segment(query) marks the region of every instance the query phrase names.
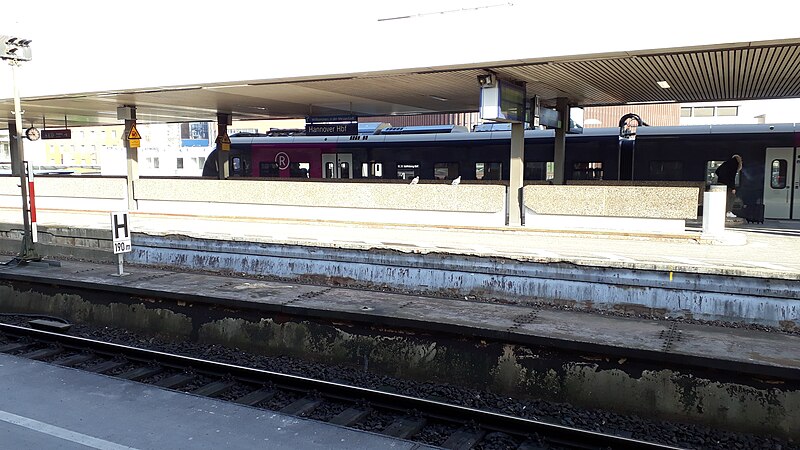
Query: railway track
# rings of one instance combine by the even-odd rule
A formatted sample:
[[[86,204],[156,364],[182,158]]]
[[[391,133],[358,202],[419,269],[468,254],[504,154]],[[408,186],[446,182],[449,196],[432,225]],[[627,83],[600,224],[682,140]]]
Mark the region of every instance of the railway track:
[[[410,440],[429,443],[435,435],[441,448],[468,449],[485,444],[491,440],[507,442],[511,448],[526,449],[568,448],[592,449],[671,449],[675,447],[533,420],[371,389],[144,349],[7,324],[0,324],[0,352],[162,387],[276,411],[286,414],[317,419],[334,424]]]

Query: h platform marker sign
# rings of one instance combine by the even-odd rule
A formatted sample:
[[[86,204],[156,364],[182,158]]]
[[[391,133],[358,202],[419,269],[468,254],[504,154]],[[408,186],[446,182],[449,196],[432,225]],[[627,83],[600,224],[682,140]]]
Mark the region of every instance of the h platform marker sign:
[[[123,270],[123,253],[130,252],[132,247],[131,242],[131,238],[129,216],[128,212],[112,212],[110,215],[111,219],[112,233],[112,245],[114,254],[118,254],[118,276],[126,275]]]

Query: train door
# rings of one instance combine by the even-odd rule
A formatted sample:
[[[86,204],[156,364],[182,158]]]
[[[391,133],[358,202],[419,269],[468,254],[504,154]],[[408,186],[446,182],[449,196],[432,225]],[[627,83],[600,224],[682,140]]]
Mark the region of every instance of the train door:
[[[765,217],[775,219],[800,219],[800,159],[795,148],[766,148],[766,155],[764,193]]]
[[[322,154],[322,164],[323,168],[322,173],[323,178],[353,178],[352,163],[352,154],[336,153],[329,154]]]

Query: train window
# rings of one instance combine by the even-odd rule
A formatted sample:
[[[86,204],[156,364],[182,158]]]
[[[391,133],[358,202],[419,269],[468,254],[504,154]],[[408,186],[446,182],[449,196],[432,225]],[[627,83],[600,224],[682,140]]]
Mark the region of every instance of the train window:
[[[603,166],[602,162],[577,162],[573,164],[572,180],[603,180]]]
[[[718,167],[722,165],[726,161],[722,160],[713,160],[707,161],[706,174],[706,182],[709,184],[716,184],[717,182],[716,171]]]
[[[419,176],[419,163],[402,162],[397,164],[397,179],[409,180]]]
[[[176,168],[179,169],[183,169],[184,167],[184,158],[181,157],[176,159]]]
[[[289,176],[293,178],[309,178],[310,163],[304,162],[294,162],[289,165],[290,172]]]
[[[242,176],[243,174],[243,166],[242,159],[239,157],[238,157],[231,158],[232,175],[235,176]]]
[[[669,181],[679,181],[683,180],[683,161],[651,161],[649,165],[650,179],[654,180]]]
[[[275,162],[259,162],[259,177],[280,177],[280,170],[278,164]]]
[[[459,176],[459,163],[450,162],[446,163],[434,163],[434,179],[441,180],[445,180],[454,179]]]
[[[490,163],[475,163],[475,178],[478,180],[500,180],[502,171],[502,164],[498,162],[494,162]]]
[[[771,188],[776,189],[786,189],[786,177],[788,168],[788,164],[787,160],[781,159],[777,159],[772,161],[771,166],[771,180],[770,184]]]
[[[719,116],[737,116],[738,114],[738,107],[736,106],[718,106],[716,112],[718,117]]]
[[[198,163],[198,167],[199,169],[203,169],[206,161],[206,157],[201,157],[197,158]]]
[[[382,163],[378,162],[372,162],[368,163],[362,163],[362,178],[373,178],[377,177],[378,178],[382,177]]]
[[[525,162],[524,179],[531,180],[552,180],[554,177],[554,162],[550,161],[551,162]]]
[[[335,178],[335,166],[333,162],[327,162],[325,165],[325,178]]]
[[[680,110],[680,117],[691,117],[692,112],[692,108],[690,107],[681,107]]]
[[[344,161],[339,163],[340,167],[340,178],[350,178],[350,164],[347,162],[345,162]]]

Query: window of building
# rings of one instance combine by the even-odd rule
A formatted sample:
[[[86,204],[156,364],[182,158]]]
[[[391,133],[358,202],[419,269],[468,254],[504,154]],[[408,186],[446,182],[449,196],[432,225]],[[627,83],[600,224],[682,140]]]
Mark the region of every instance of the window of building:
[[[649,165],[650,179],[668,181],[679,181],[683,180],[683,161],[651,161]]]
[[[716,114],[718,116],[738,116],[738,107],[736,106],[719,106],[721,107],[717,107]]]
[[[259,177],[280,177],[280,170],[278,164],[275,162],[259,162]]]
[[[500,180],[502,172],[502,164],[498,162],[493,162],[489,163],[475,163],[475,178],[478,180]]]
[[[367,163],[362,163],[362,167],[361,176],[364,178],[382,178],[382,163],[378,162],[371,162]]]
[[[602,162],[577,162],[573,164],[572,180],[603,180],[603,166]]]
[[[697,107],[693,108],[693,116],[696,117],[713,117],[715,108],[712,106],[710,107]]]
[[[552,180],[554,177],[554,162],[550,161],[551,162],[525,162],[524,179],[531,180]]]
[[[310,163],[306,162],[293,162],[295,163],[290,163],[289,168],[290,172],[289,176],[293,178],[309,178]]]
[[[711,184],[717,184],[717,177],[715,173],[718,167],[722,165],[726,161],[722,160],[711,160],[707,161],[706,174],[706,183]]]
[[[397,179],[410,180],[419,176],[419,163],[413,162],[402,162],[397,164]]]
[[[179,169],[183,169],[184,167],[184,158],[180,157],[176,159],[176,168]]]
[[[454,179],[459,176],[459,164],[454,162],[446,162],[442,163],[434,163],[434,179],[441,180],[449,180]]]
[[[786,189],[786,178],[788,167],[788,161],[781,159],[777,159],[772,161],[771,166],[771,179],[770,184],[771,188],[776,189]]]
[[[680,110],[680,117],[691,117],[692,115],[692,108],[690,107],[681,107]]]

